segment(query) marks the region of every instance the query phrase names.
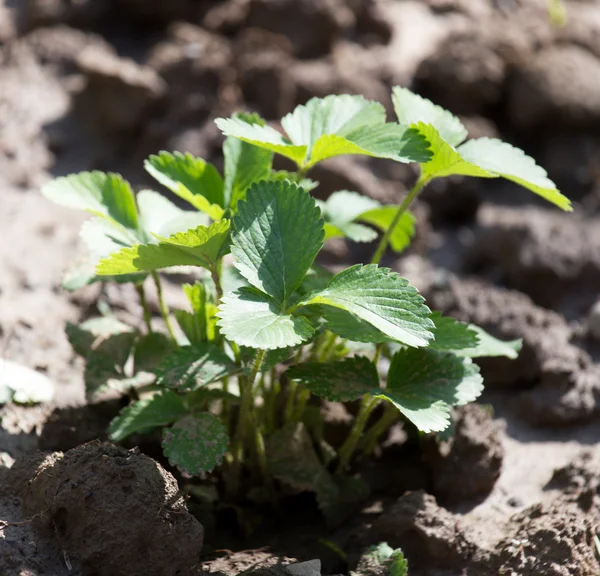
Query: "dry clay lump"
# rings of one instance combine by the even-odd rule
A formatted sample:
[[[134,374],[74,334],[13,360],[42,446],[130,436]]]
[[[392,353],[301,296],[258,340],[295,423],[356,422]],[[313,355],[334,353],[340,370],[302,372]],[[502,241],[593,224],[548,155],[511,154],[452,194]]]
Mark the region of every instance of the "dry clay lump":
[[[150,575],[171,576],[185,576],[197,573],[203,540],[203,526],[188,513],[183,500],[178,494],[177,481],[155,461],[136,450],[126,450],[108,443],[93,442],[73,449],[65,453],[57,452],[39,456],[37,466],[27,468],[27,462],[15,465],[13,482],[22,486],[22,500],[25,514],[32,519],[37,530],[58,538],[67,555],[81,565],[88,576],[146,576]]]

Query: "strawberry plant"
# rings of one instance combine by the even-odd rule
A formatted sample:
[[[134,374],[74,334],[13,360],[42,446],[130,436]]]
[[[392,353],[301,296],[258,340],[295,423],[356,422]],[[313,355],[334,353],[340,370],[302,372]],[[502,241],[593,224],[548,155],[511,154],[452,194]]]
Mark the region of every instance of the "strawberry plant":
[[[219,467],[230,495],[237,496],[248,481],[273,491],[273,480],[295,491],[313,491],[327,518],[335,519],[363,487],[345,473],[358,453],[368,455],[388,428],[400,419],[424,433],[441,432],[450,425],[451,408],[476,400],[484,385],[474,358],[497,355],[516,357],[520,342],[500,342],[480,329],[430,311],[419,293],[405,278],[378,264],[388,247],[399,253],[411,242],[415,220],[408,208],[430,180],[455,174],[512,180],[567,211],[571,205],[537,164],[521,151],[501,141],[484,138],[465,141],[467,132],[457,117],[403,88],[394,88],[393,99],[398,122],[387,122],[383,106],[358,96],[331,96],[313,99],[282,119],[283,134],[255,115],[239,114],[215,122],[224,134],[224,177],[208,162],[188,154],[162,152],[145,161],[146,172],[194,209],[186,212],[157,192],[146,190],[134,194],[130,185],[116,173],[86,172],[56,179],[43,188],[44,195],[57,203],[89,211],[95,216],[84,223],[81,235],[91,254],[70,272],[66,284],[69,289],[100,281],[130,282],[136,287],[144,317],[144,328],[127,326],[109,315],[66,327],[75,351],[86,358],[85,383],[90,398],[108,389],[131,396],[131,401],[109,426],[113,441],[161,427],[163,449],[170,462],[189,475],[200,475]],[[317,202],[309,193],[318,184],[306,177],[315,164],[341,154],[364,155],[419,165],[418,181],[399,205],[384,205],[351,191],[337,191],[325,202]],[[353,265],[334,275],[315,264],[316,258],[328,238],[346,237],[359,242],[373,241],[381,235],[371,263]],[[317,399],[361,403],[346,441],[340,447],[326,444]],[[190,308],[170,311],[164,301],[159,271],[182,266],[196,268],[196,282],[183,286]],[[153,323],[145,292],[148,281],[154,282],[165,330]],[[272,170],[273,154],[285,156],[298,166],[294,172]]]

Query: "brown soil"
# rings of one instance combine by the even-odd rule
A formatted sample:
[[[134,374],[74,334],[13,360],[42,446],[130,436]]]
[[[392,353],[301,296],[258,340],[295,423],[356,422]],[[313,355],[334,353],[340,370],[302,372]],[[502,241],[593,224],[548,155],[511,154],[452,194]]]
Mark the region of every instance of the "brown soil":
[[[45,373],[57,384],[53,405],[0,407],[0,576],[148,575],[195,574],[200,570],[234,576],[246,570],[259,576],[318,576],[319,567],[282,568],[295,561],[320,559],[324,575],[354,570],[365,547],[383,540],[406,551],[412,576],[599,576],[600,564],[592,536],[600,532],[600,332],[598,328],[600,287],[600,75],[600,2],[566,0],[570,22],[561,29],[549,25],[545,0],[498,1],[494,0],[283,0],[172,1],[94,0],[75,2],[6,0],[0,14],[0,355]],[[63,326],[95,314],[99,302],[127,320],[142,316],[129,288],[93,286],[70,295],[60,288],[62,274],[79,254],[78,232],[83,216],[48,203],[37,190],[49,177],[87,169],[118,170],[138,187],[151,185],[141,168],[143,158],[161,149],[188,151],[222,165],[221,137],[212,120],[242,107],[256,110],[272,122],[309,98],[335,92],[359,93],[383,101],[391,113],[390,86],[408,85],[462,116],[472,136],[502,136],[535,156],[575,204],[575,214],[561,214],[515,186],[500,182],[454,179],[432,183],[416,210],[419,217],[416,243],[402,258],[385,262],[416,283],[434,307],[506,338],[523,338],[524,348],[518,360],[488,359],[480,362],[487,386],[480,403],[457,411],[457,436],[445,441],[426,440],[422,451],[403,429],[396,428],[373,459],[356,466],[371,487],[371,496],[339,526],[326,526],[311,495],[290,496],[277,511],[252,502],[244,508],[220,507],[217,513],[196,496],[186,500],[191,516],[154,438],[132,438],[126,448],[104,444],[106,425],[120,408],[119,400],[86,405],[80,360],[73,356]],[[320,196],[341,189],[357,190],[385,202],[396,202],[415,176],[404,164],[341,157],[318,167],[311,175],[321,182]],[[336,241],[326,247],[324,261],[334,266],[368,259],[373,247]],[[340,438],[351,420],[353,407],[327,406],[322,407],[328,439]],[[169,304],[181,302],[177,281],[165,286]],[[155,295],[149,294],[151,308],[158,318]]]

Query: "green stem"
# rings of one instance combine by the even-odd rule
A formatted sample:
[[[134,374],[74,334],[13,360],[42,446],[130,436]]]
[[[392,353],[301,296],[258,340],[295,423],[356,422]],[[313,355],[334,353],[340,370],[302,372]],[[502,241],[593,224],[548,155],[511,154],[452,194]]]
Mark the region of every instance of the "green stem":
[[[324,362],[328,359],[331,352],[334,348],[336,344],[337,339],[337,335],[331,331],[327,337],[322,351],[319,358],[320,362]]]
[[[139,283],[141,284],[136,284],[136,289],[138,293],[143,312],[144,320],[149,334],[153,332],[151,324],[151,313],[147,301],[143,285],[143,283]]]
[[[381,355],[383,347],[383,343],[379,343],[377,344],[376,345],[375,354],[373,362],[376,367],[379,362]]]
[[[216,293],[217,299],[217,304],[220,302],[223,296],[223,291],[220,278],[219,272],[216,266],[211,269],[211,277],[215,286]]]
[[[378,264],[383,256],[389,244],[391,238],[395,229],[403,215],[431,178],[429,177],[421,175],[400,206],[392,222],[382,237],[371,261],[372,264]]]
[[[343,473],[349,464],[358,443],[367,423],[369,416],[378,403],[379,399],[373,398],[367,394],[363,398],[359,412],[354,422],[348,438],[339,451],[339,461],[337,469],[337,473]]]
[[[399,414],[396,408],[392,405],[388,403],[385,408],[382,416],[366,433],[363,437],[360,444],[361,452],[365,455],[370,455],[379,441],[382,435],[387,432],[390,428],[399,418]]]
[[[307,404],[311,394],[309,390],[303,387],[298,389],[297,394],[297,400],[296,405],[293,411],[292,421],[297,422],[301,422],[304,412],[305,408]]]
[[[161,282],[157,272],[152,270],[152,277],[156,287],[161,315],[165,323],[168,332],[173,342],[177,345],[177,341],[169,316],[169,312],[168,308],[164,299]]]

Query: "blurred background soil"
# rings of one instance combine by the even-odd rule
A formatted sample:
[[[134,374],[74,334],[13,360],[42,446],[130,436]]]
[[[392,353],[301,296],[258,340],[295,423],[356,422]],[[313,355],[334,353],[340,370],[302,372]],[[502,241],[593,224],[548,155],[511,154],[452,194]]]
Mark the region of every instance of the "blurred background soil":
[[[161,149],[190,152],[222,167],[222,137],[212,120],[242,109],[259,112],[271,124],[313,96],[350,92],[383,102],[391,116],[391,86],[405,85],[461,116],[472,137],[500,137],[524,149],[541,164],[576,208],[573,214],[561,213],[514,184],[453,178],[433,182],[416,207],[419,220],[416,242],[400,259],[389,254],[386,264],[406,275],[436,307],[465,321],[476,322],[502,338],[524,338],[524,349],[518,361],[490,360],[481,363],[488,388],[481,403],[493,405],[494,416],[465,415],[464,434],[443,452],[436,446],[424,459],[430,481],[407,481],[393,468],[382,490],[397,512],[369,515],[366,540],[348,532],[337,536],[349,552],[374,537],[406,546],[415,574],[599,575],[590,536],[600,520],[597,457],[600,447],[600,0],[567,0],[568,22],[560,28],[550,23],[546,0],[11,0],[0,0],[0,355],[47,374],[58,385],[55,405],[32,408],[6,407],[1,410],[0,455],[5,466],[32,449],[65,450],[101,436],[115,408],[85,407],[81,361],[75,358],[64,334],[64,324],[94,315],[99,300],[123,315],[138,313],[133,292],[114,286],[93,286],[69,295],[60,288],[62,275],[79,253],[78,234],[83,215],[49,204],[38,190],[51,177],[92,169],[120,172],[138,189],[155,185],[142,170],[143,158]],[[326,162],[312,171],[321,198],[339,189],[355,190],[388,203],[397,203],[415,177],[412,167],[378,159],[343,157]],[[0,574],[73,574],[60,546],[55,549],[25,526],[23,533],[0,531]],[[327,245],[322,260],[333,266],[367,260],[374,247],[335,240]],[[0,489],[0,519],[23,519],[15,491]],[[479,466],[483,470],[481,484],[457,493],[457,486]],[[442,508],[426,494],[402,496],[406,488],[424,488],[447,508]],[[172,305],[182,298],[174,282],[165,290]],[[26,572],[10,572],[9,556]],[[33,539],[38,542],[35,553],[26,548]],[[513,543],[531,541],[529,550]],[[435,531],[430,519],[441,518]]]

